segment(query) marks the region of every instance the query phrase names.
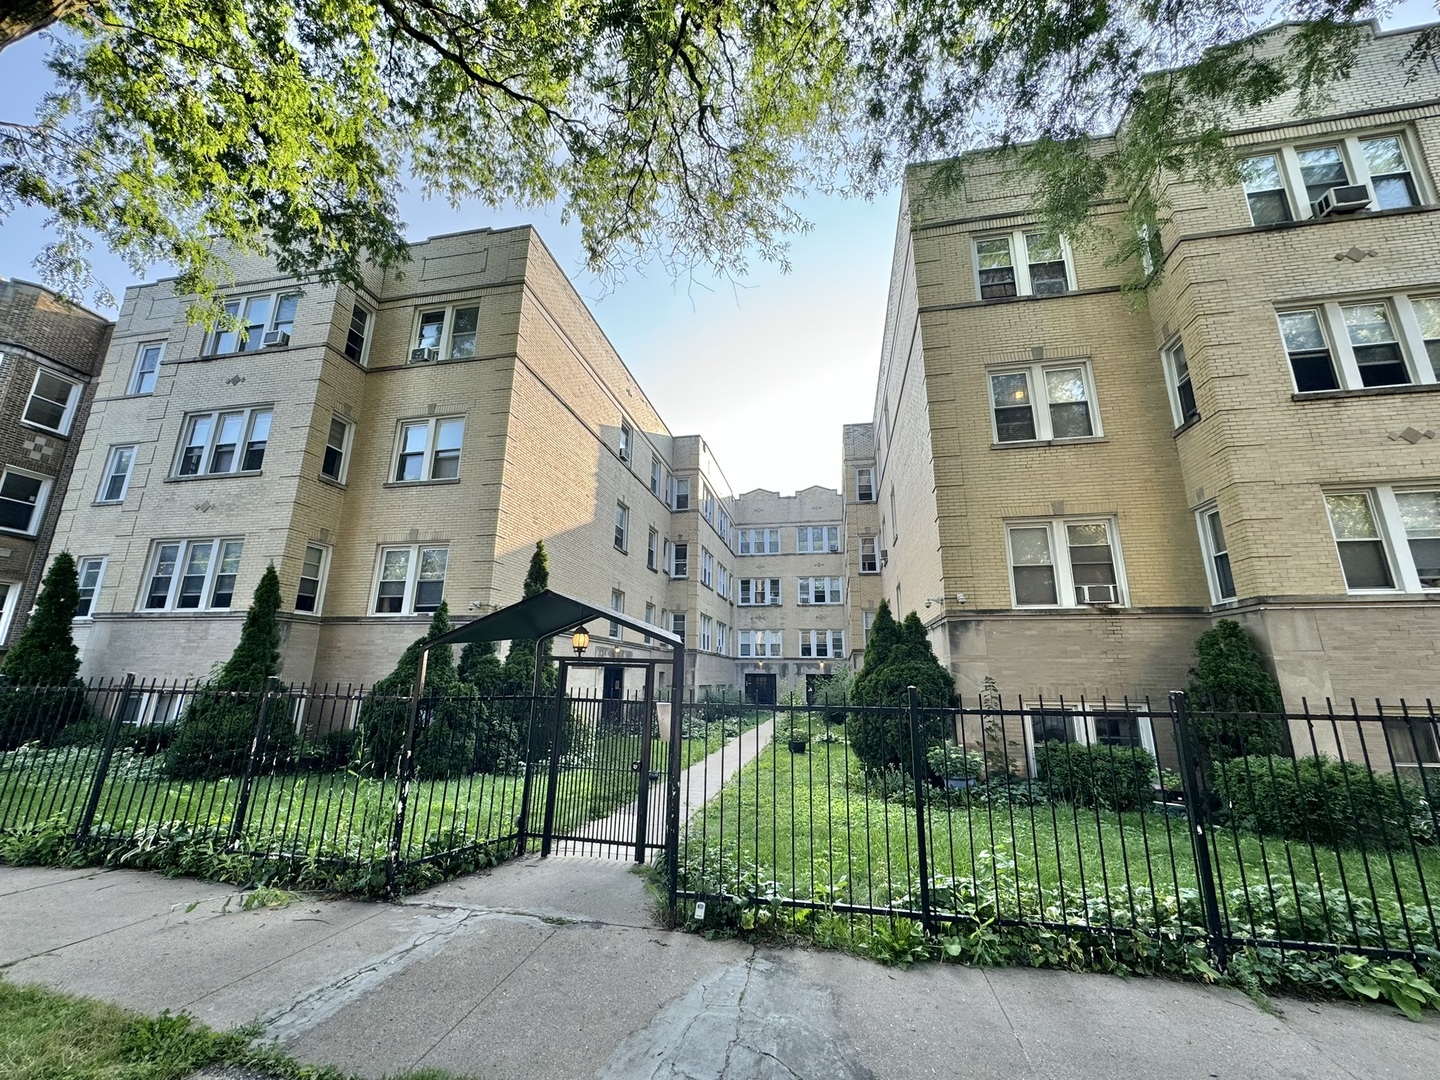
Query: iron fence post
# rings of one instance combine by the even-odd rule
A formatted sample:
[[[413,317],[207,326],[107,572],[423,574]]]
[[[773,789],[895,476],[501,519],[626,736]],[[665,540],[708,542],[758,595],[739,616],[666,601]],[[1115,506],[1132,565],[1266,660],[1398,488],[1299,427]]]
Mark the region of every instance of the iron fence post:
[[[227,844],[233,845],[238,842],[243,831],[254,781],[262,751],[270,703],[278,685],[278,678],[270,675],[265,682],[244,775],[233,816]]]
[[[404,833],[406,811],[413,770],[413,748],[427,671],[429,648],[421,649],[416,679],[409,704],[405,739],[397,766],[397,788],[394,821],[386,862],[386,884],[387,896],[394,897]]]
[[[547,776],[548,780],[540,856],[548,857],[552,848],[558,792],[559,764],[564,733],[564,721],[567,710],[565,700],[568,665],[563,656],[558,662],[557,688],[555,698],[555,715]]]
[[[665,845],[668,909],[670,926],[676,925],[678,918],[678,878],[679,870],[681,766],[682,746],[682,713],[685,652],[683,642],[673,649],[671,689],[670,745],[668,762],[666,840]]]
[[[124,685],[107,730],[106,737],[76,833],[77,842],[84,843],[88,838],[102,793],[103,787],[118,739],[119,732],[135,679],[135,673],[127,673]]]
[[[918,851],[919,890],[923,925],[927,931],[933,930],[933,917],[931,901],[931,885],[929,875],[927,839],[925,816],[925,794],[926,772],[922,767],[926,760],[924,754],[918,688],[912,684],[907,690],[911,751],[912,774],[916,814],[916,831]]]
[[[652,761],[652,720],[655,668],[652,662],[647,668],[643,702],[643,725],[641,733],[636,818],[635,862],[642,865],[645,860],[645,849],[647,837],[650,788],[649,774]]]
[[[535,723],[543,686],[543,673],[546,661],[542,640],[536,640],[536,659],[532,684],[532,693],[524,742],[524,773],[517,831],[516,855],[525,855],[528,843],[528,821],[533,791],[533,759]]]
[[[1172,690],[1168,695],[1170,708],[1176,729],[1176,739],[1187,817],[1190,826],[1198,880],[1212,953],[1222,970],[1227,961],[1227,946],[1210,848],[1206,786],[1202,775],[1198,750],[1194,743],[1185,692]]]

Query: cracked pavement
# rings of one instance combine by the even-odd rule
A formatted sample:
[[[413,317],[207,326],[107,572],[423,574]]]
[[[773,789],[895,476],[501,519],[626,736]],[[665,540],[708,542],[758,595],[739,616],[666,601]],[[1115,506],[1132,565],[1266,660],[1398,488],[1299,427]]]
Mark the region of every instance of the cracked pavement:
[[[836,953],[764,947],[673,933],[655,926],[649,896],[625,863],[580,859],[527,859],[442,885],[396,905],[305,899],[285,908],[245,911],[218,885],[141,873],[0,867],[0,976],[19,982],[35,981],[151,1012],[184,1010],[219,1028],[258,1021],[295,1056],[373,1076],[426,1066],[491,1080],[574,1077],[589,1080],[883,1080],[940,1077],[1096,1080],[1161,1075],[1171,1080],[1432,1078],[1440,1052],[1440,1017],[1413,1024],[1388,1007],[1282,1002],[1269,1014],[1235,991],[1160,980],[929,964],[902,972]]]

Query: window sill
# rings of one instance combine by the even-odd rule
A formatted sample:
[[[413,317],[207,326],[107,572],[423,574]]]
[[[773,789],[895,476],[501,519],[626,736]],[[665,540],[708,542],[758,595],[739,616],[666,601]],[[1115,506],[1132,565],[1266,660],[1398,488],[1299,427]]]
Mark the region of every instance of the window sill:
[[[109,507],[116,507],[124,505],[124,498],[113,500],[92,500],[92,507],[102,508]]]
[[[142,609],[126,613],[112,613],[117,617],[121,616],[128,617],[163,618],[176,616],[237,617],[243,618],[247,612],[243,609],[237,610],[232,608],[216,609],[189,608],[185,609]]]
[[[1172,437],[1177,438],[1182,434],[1197,426],[1204,417],[1196,416],[1187,420],[1173,430]]]
[[[22,427],[41,432],[47,435],[68,440],[70,431],[51,428],[37,423],[22,419],[19,423]]]
[[[33,539],[39,534],[35,531],[25,531],[4,527],[0,527],[0,534],[10,535],[29,539]]]
[[[348,490],[348,486],[345,482],[333,479],[322,474],[316,478],[322,483],[342,491]]]
[[[389,621],[406,619],[429,620],[433,618],[433,612],[372,612],[363,616],[365,618]]]
[[[236,479],[258,477],[263,475],[263,470],[244,470],[230,473],[212,473],[177,476],[168,476],[163,479],[163,483],[185,483],[199,481]]]
[[[1394,386],[1300,392],[1292,393],[1291,400],[1298,402],[1397,395],[1435,393],[1440,392],[1440,384],[1421,383]]]
[[[1047,447],[1063,447],[1077,445],[1105,443],[1109,441],[1108,437],[1102,435],[1081,437],[1052,439],[1019,440],[1006,442],[992,442],[991,449],[996,450],[1027,449]]]
[[[1073,613],[1078,615],[1103,614],[1114,612],[1128,612],[1129,608],[1127,604],[1118,603],[1103,605],[1039,605],[1013,606],[1010,610],[1019,613],[1035,613],[1054,614]]]
[[[230,359],[256,355],[281,354],[313,346],[298,345],[293,342],[283,346],[263,346],[259,348],[232,351],[228,352],[161,360],[162,365],[172,364],[177,365]]]
[[[436,486],[454,485],[460,483],[460,477],[453,478],[440,478],[427,480],[409,481],[388,481],[381,485],[385,488],[414,488]]]

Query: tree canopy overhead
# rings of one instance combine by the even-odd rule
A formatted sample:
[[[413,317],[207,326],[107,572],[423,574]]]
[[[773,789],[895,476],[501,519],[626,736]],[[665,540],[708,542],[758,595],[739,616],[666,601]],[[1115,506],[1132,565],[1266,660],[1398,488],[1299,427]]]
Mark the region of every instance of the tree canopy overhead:
[[[1055,227],[1074,232],[1097,194],[1117,191],[1155,217],[1152,184],[1160,168],[1232,169],[1215,126],[1229,107],[1257,105],[1296,89],[1306,101],[1352,65],[1361,33],[1343,24],[1377,10],[1356,0],[1295,0],[1252,10],[1216,0],[1041,4],[1025,0],[589,0],[566,4],[485,0],[11,0],[0,9],[0,47],[61,21],[48,58],[57,81],[35,118],[0,115],[0,217],[20,204],[50,211],[58,240],[40,259],[48,280],[76,295],[92,288],[85,256],[87,231],[140,266],[163,259],[180,267],[180,287],[213,301],[227,276],[222,251],[270,249],[286,272],[355,281],[365,260],[395,266],[405,255],[395,195],[408,175],[432,195],[534,205],[558,200],[579,224],[590,267],[600,272],[657,255],[675,270],[705,263],[722,273],[742,271],[750,252],[783,262],[785,235],[805,227],[798,206],[807,189],[871,193],[892,182],[904,162],[1031,140],[1021,164],[1038,170],[1042,211]],[[1291,15],[1312,20],[1280,50],[1256,50],[1247,34]],[[1096,147],[1128,109],[1133,137]],[[1410,60],[1427,59],[1436,42],[1424,34]]]

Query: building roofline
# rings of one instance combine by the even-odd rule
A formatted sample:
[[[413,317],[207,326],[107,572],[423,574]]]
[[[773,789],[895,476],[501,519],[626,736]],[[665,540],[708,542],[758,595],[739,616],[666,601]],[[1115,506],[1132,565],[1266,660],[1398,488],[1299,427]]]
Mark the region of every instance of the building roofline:
[[[36,289],[54,298],[59,302],[93,317],[107,324],[114,325],[115,321],[81,303],[71,300],[44,284],[17,277],[7,277],[0,274],[0,283],[6,283],[31,287]]]

